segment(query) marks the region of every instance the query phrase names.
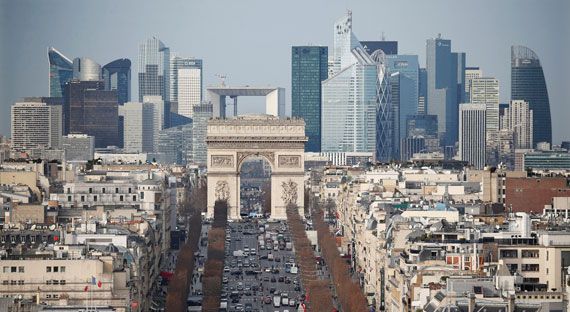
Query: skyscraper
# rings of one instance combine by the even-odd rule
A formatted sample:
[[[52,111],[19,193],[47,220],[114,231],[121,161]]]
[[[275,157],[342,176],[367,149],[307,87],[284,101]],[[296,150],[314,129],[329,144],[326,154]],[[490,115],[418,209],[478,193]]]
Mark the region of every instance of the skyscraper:
[[[511,100],[523,100],[529,103],[529,109],[533,111],[533,147],[539,142],[545,142],[552,143],[552,132],[550,108],[548,93],[543,71],[538,56],[529,48],[522,46],[511,46]]]
[[[423,115],[427,113],[426,104],[427,106],[427,70],[424,68],[420,68],[419,73],[419,83],[418,104],[418,115]]]
[[[201,59],[189,58],[175,56],[171,56],[170,61],[170,100],[171,104],[176,103],[177,107],[177,113],[188,118],[192,118],[193,106],[200,104],[203,98],[202,87],[203,74],[202,69],[203,63]]]
[[[11,139],[12,149],[16,151],[26,151],[33,148],[48,147],[58,147],[59,141],[57,134],[61,135],[60,123],[53,123],[52,120],[61,120],[62,113],[61,106],[57,105],[50,106],[45,103],[35,102],[28,102],[26,103],[17,103],[11,106]]]
[[[127,102],[131,101],[131,61],[125,58],[121,58],[111,62],[103,66],[103,71],[102,73],[105,86],[105,90],[110,90],[108,91],[116,90],[118,95],[118,102],[120,106]]]
[[[49,72],[49,97],[62,97],[63,95],[64,84],[69,81],[73,78],[73,65],[71,60],[63,55],[63,54],[51,46],[48,50],[48,58],[50,71]]]
[[[183,166],[189,163],[193,162],[193,149],[192,145],[193,137],[193,126],[191,122],[190,124],[181,125],[162,130],[159,134],[159,142],[158,151],[161,155],[161,161],[168,164],[177,164]]]
[[[77,81],[73,80],[65,84],[64,97],[64,135],[80,133],[95,137],[95,148],[99,147],[116,146],[119,142],[118,108],[117,91],[104,91],[103,81]]]
[[[453,145],[457,142],[458,128],[457,115],[458,117],[458,104],[464,101],[465,93],[464,85],[465,75],[465,53],[451,53],[451,41],[443,39],[439,35],[438,38],[428,39],[426,44],[427,96],[427,113],[438,116],[438,130],[441,144],[449,146]],[[458,87],[463,88],[458,91]]]
[[[387,55],[386,57],[391,73],[399,73],[397,76],[398,91],[392,85],[392,100],[394,129],[394,150],[395,155],[400,156],[396,148],[400,146],[400,142],[406,135],[406,121],[409,116],[417,115],[419,96],[419,64],[417,55]],[[396,97],[395,92],[397,92],[398,99],[396,102]],[[396,78],[393,74],[392,77]]]
[[[328,78],[328,47],[324,46],[294,46],[292,49],[292,89],[291,93],[292,103],[292,116],[303,118],[306,123],[305,132],[308,137],[308,141],[305,145],[305,151],[310,152],[319,152],[321,148],[321,82]]]
[[[33,102],[44,103],[51,107],[52,110],[50,124],[51,122],[50,128],[51,127],[50,131],[51,135],[50,142],[50,146],[53,148],[60,148],[63,132],[63,122],[64,118],[63,109],[64,101],[63,97],[25,97],[21,100],[26,103]]]
[[[486,162],[486,108],[485,104],[461,104],[459,108],[459,155],[461,160],[465,161],[479,169],[484,167]]]
[[[486,104],[486,124],[487,132],[497,132],[499,129],[499,80],[495,78],[476,78],[471,80],[470,104]]]
[[[143,104],[149,104],[152,108],[152,127],[150,127],[151,130],[146,131],[152,131],[146,133],[147,138],[152,142],[152,147],[148,149],[156,152],[158,147],[158,135],[161,130],[165,129],[163,121],[165,112],[164,109],[164,102],[160,96],[143,96]]]
[[[128,102],[119,107],[119,115],[123,116],[124,124],[124,150],[128,153],[150,153],[154,152],[154,105],[150,103]]]
[[[159,39],[153,37],[147,39],[145,42],[139,45],[139,71],[138,75],[139,79],[139,102],[143,102],[143,97],[148,95],[153,96],[161,96],[164,102],[164,107],[163,112],[170,112],[170,49],[163,44]],[[163,113],[165,128],[169,127],[169,120],[170,114]]]
[[[206,163],[207,159],[207,150],[206,145],[205,138],[207,134],[207,120],[213,117],[213,107],[211,103],[207,102],[204,102],[200,104],[193,107],[193,114],[192,143],[193,157],[192,161],[195,163]]]
[[[509,105],[509,108],[506,108],[501,120],[501,129],[509,130],[513,132],[514,149],[533,149],[533,121],[534,115],[533,110],[530,109],[530,105],[526,101],[520,100],[512,100]]]
[[[352,32],[352,15],[349,10],[346,15],[334,23],[333,76],[322,82],[322,122],[321,152],[375,152],[377,160],[387,160],[392,156],[391,115],[391,92],[389,84],[389,69],[386,63],[384,54],[380,49],[371,56],[367,54],[360,43]]]
[[[101,80],[101,66],[94,61],[88,58],[80,57],[82,58],[75,58],[73,61],[73,79],[81,81],[94,81]]]
[[[465,89],[466,99],[470,99],[471,86],[470,82],[471,80],[476,78],[480,78],[483,76],[482,71],[479,67],[466,67],[465,70]]]

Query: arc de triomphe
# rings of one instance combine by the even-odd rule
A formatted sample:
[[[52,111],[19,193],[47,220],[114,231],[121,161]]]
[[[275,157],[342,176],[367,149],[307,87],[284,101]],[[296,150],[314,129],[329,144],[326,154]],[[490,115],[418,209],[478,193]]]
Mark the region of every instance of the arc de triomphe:
[[[260,114],[238,116],[231,119],[212,119],[208,121],[206,142],[207,146],[207,172],[208,194],[207,217],[212,219],[214,212],[214,204],[216,200],[227,200],[229,206],[228,211],[228,218],[240,220],[240,172],[242,164],[250,157],[262,157],[271,165],[271,219],[286,219],[286,206],[290,203],[298,205],[300,215],[304,216],[304,151],[307,138],[305,134],[305,122],[301,119],[280,119],[276,116]]]

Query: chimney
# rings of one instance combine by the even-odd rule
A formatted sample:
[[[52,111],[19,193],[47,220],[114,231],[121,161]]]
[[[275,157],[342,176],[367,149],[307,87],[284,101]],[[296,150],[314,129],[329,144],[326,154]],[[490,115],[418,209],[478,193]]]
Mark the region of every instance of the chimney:
[[[475,294],[473,293],[469,293],[468,296],[468,312],[475,312]]]
[[[507,312],[514,312],[515,310],[515,295],[513,294],[509,294],[508,297]]]

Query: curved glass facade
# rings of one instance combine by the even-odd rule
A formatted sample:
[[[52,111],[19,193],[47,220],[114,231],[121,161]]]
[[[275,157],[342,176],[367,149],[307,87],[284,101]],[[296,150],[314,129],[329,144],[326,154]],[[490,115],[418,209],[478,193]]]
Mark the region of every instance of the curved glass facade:
[[[107,64],[103,68],[103,77],[105,89],[109,91],[116,90],[118,94],[118,99],[119,105],[123,105],[125,103],[130,101],[131,97],[131,60],[124,58],[122,59],[118,59]]]
[[[73,77],[75,80],[86,81],[95,81],[101,79],[101,66],[93,60],[86,58],[75,58],[73,61]]]
[[[73,75],[73,68],[72,61],[66,57],[60,52],[54,48],[50,47],[48,50],[48,58],[50,71],[49,74],[49,97],[63,97],[64,84],[72,79]]]
[[[533,146],[540,142],[547,142],[552,144],[552,132],[550,107],[547,88],[542,67],[541,68],[539,57],[530,49],[523,46],[511,46],[511,100],[523,100],[529,103],[530,109],[533,110]]]

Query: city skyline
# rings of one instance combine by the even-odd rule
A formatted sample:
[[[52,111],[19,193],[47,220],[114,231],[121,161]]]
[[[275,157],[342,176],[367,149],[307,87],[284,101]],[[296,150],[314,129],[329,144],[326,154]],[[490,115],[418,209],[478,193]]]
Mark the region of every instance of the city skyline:
[[[435,9],[424,3],[414,1],[412,6],[406,6],[409,14],[404,17],[405,27],[394,27],[401,16],[382,14],[382,20],[373,14],[381,10],[392,11],[397,5],[366,2],[353,4],[336,2],[326,6],[321,2],[306,4],[309,8],[301,12],[294,9],[298,3],[270,5],[258,2],[248,2],[246,6],[230,3],[207,3],[195,5],[180,3],[166,4],[177,17],[191,8],[201,10],[207,14],[183,20],[164,16],[157,16],[158,22],[149,24],[135,17],[153,11],[153,4],[144,7],[134,6],[134,2],[85,4],[91,14],[84,17],[65,7],[66,1],[56,1],[60,5],[26,2],[0,3],[0,37],[4,43],[0,49],[1,82],[0,133],[9,135],[10,106],[26,96],[48,96],[48,64],[45,52],[47,47],[52,46],[68,57],[86,57],[102,64],[121,58],[129,58],[133,64],[138,64],[138,45],[149,37],[155,36],[173,51],[204,60],[204,86],[221,85],[216,73],[228,74],[227,84],[231,86],[250,85],[272,85],[286,87],[287,113],[291,112],[291,77],[290,50],[292,45],[325,45],[332,49],[333,36],[330,29],[336,19],[350,7],[354,15],[354,29],[361,40],[380,40],[382,31],[388,40],[398,41],[400,54],[418,54],[421,67],[425,67],[425,41],[441,33],[443,38],[452,40],[453,51],[466,52],[466,67],[480,67],[486,77],[498,78],[501,84],[500,103],[507,103],[510,98],[510,45],[526,45],[538,54],[544,71],[550,99],[554,145],[570,138],[565,128],[565,117],[570,115],[570,107],[564,105],[570,97],[566,72],[570,71],[570,62],[563,56],[568,55],[569,43],[563,39],[570,28],[564,14],[570,5],[563,1],[546,3],[528,2],[523,7],[512,1],[497,3],[493,12],[487,12],[485,3],[461,5],[450,2]],[[463,24],[464,16],[451,13],[462,9],[467,17],[486,16],[491,21],[480,25]],[[257,99],[249,98],[242,101],[240,113],[259,112]],[[193,40],[180,40],[180,33],[185,29],[198,29],[198,25],[206,31],[193,33]],[[138,72],[132,71],[132,99],[138,96]],[[93,29],[102,15],[108,13],[109,22],[106,26]],[[293,25],[285,22],[292,11],[300,22]],[[321,6],[321,13],[307,22],[308,13]],[[118,29],[118,25],[131,18],[124,28]],[[220,15],[219,19],[210,19],[214,11]],[[54,23],[53,27],[41,27],[47,22]],[[9,33],[7,29],[20,29],[20,32]],[[236,48],[236,41],[246,43]],[[113,18],[124,14],[124,20]],[[75,23],[65,22],[66,17]],[[252,6],[256,10],[244,10]],[[89,32],[90,40],[84,40]],[[274,36],[265,36],[270,31]],[[258,66],[250,66],[255,61]]]

